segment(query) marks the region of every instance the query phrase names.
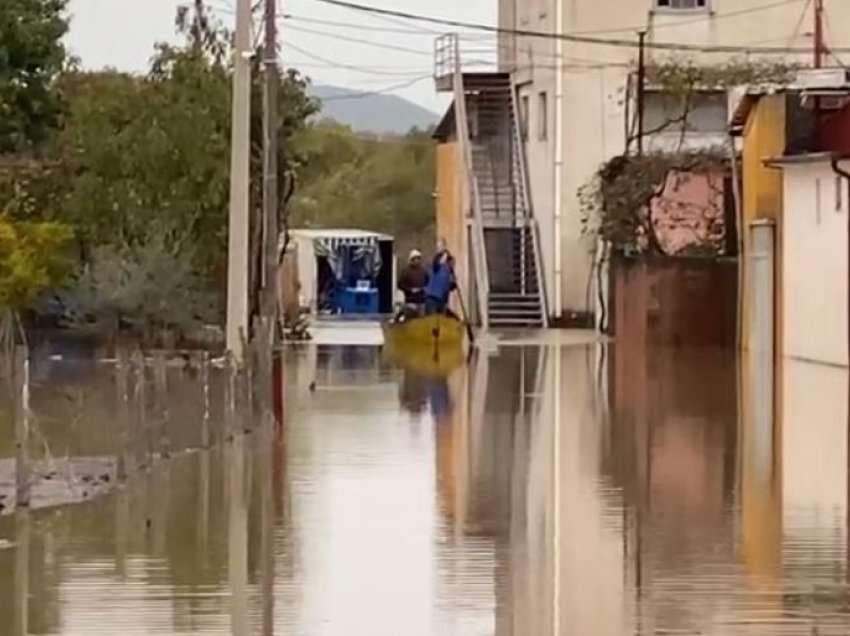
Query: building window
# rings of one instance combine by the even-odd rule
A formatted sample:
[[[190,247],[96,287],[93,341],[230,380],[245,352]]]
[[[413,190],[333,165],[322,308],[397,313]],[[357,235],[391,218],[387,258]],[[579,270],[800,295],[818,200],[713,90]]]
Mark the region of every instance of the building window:
[[[655,0],[655,8],[665,10],[694,10],[707,9],[709,4],[709,0]]]
[[[530,101],[529,95],[523,95],[521,98],[521,132],[523,141],[527,141],[529,134]]]
[[[539,96],[538,123],[538,139],[545,142],[548,138],[548,96],[546,92],[541,92]]]

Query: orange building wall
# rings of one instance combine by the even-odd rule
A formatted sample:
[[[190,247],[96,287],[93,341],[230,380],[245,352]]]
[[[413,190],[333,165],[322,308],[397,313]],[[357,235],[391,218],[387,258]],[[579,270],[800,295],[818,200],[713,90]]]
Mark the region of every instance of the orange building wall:
[[[436,155],[437,166],[436,201],[436,236],[456,257],[456,274],[460,288],[469,303],[474,297],[470,288],[468,244],[466,226],[466,216],[464,212],[468,208],[465,204],[466,195],[464,185],[464,168],[459,146],[454,142],[438,144]],[[459,307],[454,307],[454,311],[459,311]]]
[[[742,165],[743,189],[742,195],[743,223],[742,233],[744,250],[742,262],[744,269],[741,316],[743,325],[747,325],[749,318],[749,300],[753,293],[748,287],[747,278],[750,238],[749,224],[759,219],[770,219],[776,222],[775,271],[775,325],[777,357],[781,357],[782,310],[782,253],[783,177],[781,171],[764,166],[765,159],[783,156],[787,144],[786,125],[786,95],[781,94],[762,97],[754,107],[745,126]],[[748,330],[744,327],[742,335],[742,349],[749,349]]]

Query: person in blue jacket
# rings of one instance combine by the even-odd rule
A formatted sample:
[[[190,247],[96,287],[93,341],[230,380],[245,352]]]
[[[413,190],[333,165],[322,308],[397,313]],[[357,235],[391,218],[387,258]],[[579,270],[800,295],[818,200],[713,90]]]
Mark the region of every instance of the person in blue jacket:
[[[446,313],[450,295],[457,287],[454,270],[454,257],[446,250],[441,250],[435,255],[429,280],[425,289],[425,309],[426,315],[441,313]]]

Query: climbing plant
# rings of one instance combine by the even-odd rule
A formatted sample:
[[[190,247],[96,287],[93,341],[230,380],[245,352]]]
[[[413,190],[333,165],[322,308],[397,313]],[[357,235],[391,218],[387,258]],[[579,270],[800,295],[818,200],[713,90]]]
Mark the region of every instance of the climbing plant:
[[[601,238],[619,251],[632,251],[651,254],[664,254],[665,250],[658,238],[656,222],[652,214],[653,202],[663,194],[670,175],[676,173],[717,174],[728,169],[726,150],[716,147],[707,149],[674,153],[653,152],[642,156],[620,155],[605,163],[594,176],[579,192],[584,233]]]
[[[794,80],[801,66],[782,61],[732,60],[720,64],[712,65],[698,64],[694,60],[670,58],[646,65],[646,81],[650,86],[669,94],[683,96],[698,90],[727,90],[737,86],[756,84],[768,84],[785,85]]]
[[[680,131],[679,144],[671,151],[653,151],[639,156],[629,153],[637,137],[635,120],[630,122],[625,153],[606,162],[579,191],[583,230],[587,234],[602,238],[616,249],[652,254],[666,254],[658,235],[658,225],[653,217],[653,203],[664,194],[672,175],[688,173],[715,177],[728,172],[728,149],[721,147],[691,149],[685,143],[696,95],[700,93],[725,93],[734,87],[745,85],[786,85],[793,81],[800,66],[787,62],[736,59],[708,66],[691,59],[670,58],[655,60],[646,66],[646,85],[656,92],[663,94],[672,105],[667,119],[654,129],[644,131],[644,137],[672,129]],[[696,250],[709,246],[695,245]]]
[[[653,129],[643,131],[644,137],[673,129],[681,132],[678,150],[682,150],[690,125],[690,119],[696,104],[696,95],[709,93],[724,94],[734,87],[749,85],[771,85],[784,86],[793,81],[801,66],[782,61],[750,60],[733,59],[720,64],[708,65],[698,63],[691,59],[666,58],[646,65],[646,84],[653,92],[663,94],[668,101],[670,111],[668,117]],[[627,150],[637,139],[637,114],[629,123]]]

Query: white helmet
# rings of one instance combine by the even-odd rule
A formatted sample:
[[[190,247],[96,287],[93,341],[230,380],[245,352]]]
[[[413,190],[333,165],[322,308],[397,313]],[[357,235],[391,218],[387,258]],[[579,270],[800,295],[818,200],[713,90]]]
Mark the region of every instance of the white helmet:
[[[408,262],[412,262],[413,260],[418,258],[422,258],[422,253],[418,250],[416,249],[412,249],[409,255]]]

